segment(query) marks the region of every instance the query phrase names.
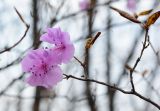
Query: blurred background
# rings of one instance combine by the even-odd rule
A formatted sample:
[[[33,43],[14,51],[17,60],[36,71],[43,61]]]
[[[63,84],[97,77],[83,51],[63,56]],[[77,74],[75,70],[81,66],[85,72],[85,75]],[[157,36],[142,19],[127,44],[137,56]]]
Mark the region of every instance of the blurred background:
[[[134,67],[133,66],[140,53],[144,39],[144,30],[138,25],[124,18],[114,11],[109,8],[109,6],[113,6],[121,10],[123,10],[131,14],[138,13],[145,10],[154,9],[159,5],[160,0],[91,0],[90,3],[92,7],[90,10],[84,9],[79,5],[82,0],[0,0],[0,51],[4,50],[9,47],[15,44],[23,35],[25,33],[26,27],[19,18],[14,9],[15,6],[25,21],[30,25],[29,31],[23,40],[15,47],[10,50],[0,54],[0,111],[78,111],[159,111],[154,106],[143,100],[133,95],[128,95],[101,85],[94,83],[79,81],[74,79],[64,80],[57,84],[53,89],[47,90],[41,87],[33,87],[24,82],[28,74],[23,73],[20,62],[29,50],[38,48],[39,47],[50,47],[50,45],[46,43],[41,43],[39,40],[40,35],[44,33],[47,27],[60,27],[62,30],[70,33],[71,39],[75,47],[75,56],[81,61],[86,63],[87,69],[84,71],[83,67],[73,58],[69,64],[61,65],[64,73],[69,75],[73,75],[80,78],[85,72],[89,78],[101,81],[112,85],[116,85],[125,90],[130,90],[131,88],[129,77],[129,71],[126,66]],[[158,81],[160,81],[160,66],[158,53],[160,49],[160,20],[157,20],[155,24],[150,27],[149,34],[150,40],[153,47],[149,46],[144,52],[142,58],[133,74],[133,80],[137,91],[144,96],[150,98],[159,105],[160,103],[160,85]],[[85,50],[85,46],[87,38],[95,36],[97,32],[101,32],[100,36],[89,50]],[[138,19],[145,22],[147,16]]]

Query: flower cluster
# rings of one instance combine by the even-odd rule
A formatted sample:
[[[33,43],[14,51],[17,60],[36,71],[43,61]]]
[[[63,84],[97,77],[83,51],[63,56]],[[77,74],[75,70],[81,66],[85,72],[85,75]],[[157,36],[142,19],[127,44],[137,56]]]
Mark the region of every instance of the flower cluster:
[[[62,80],[62,71],[60,67],[58,66],[62,63],[67,63],[70,61],[74,54],[74,49],[75,51],[73,44],[70,40],[70,35],[66,32],[62,32],[60,28],[48,28],[46,33],[41,36],[40,39],[42,41],[50,43],[54,45],[52,48],[48,49],[38,49],[30,51],[23,59],[21,62],[23,71],[29,73],[30,73],[29,79],[28,77],[26,81],[26,82],[33,86],[42,86],[46,88],[50,88]]]

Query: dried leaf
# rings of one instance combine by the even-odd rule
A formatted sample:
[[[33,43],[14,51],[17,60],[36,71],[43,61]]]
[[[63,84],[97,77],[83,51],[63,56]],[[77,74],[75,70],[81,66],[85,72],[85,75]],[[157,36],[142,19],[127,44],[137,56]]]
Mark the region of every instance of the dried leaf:
[[[95,42],[99,36],[100,36],[101,32],[98,32],[95,37],[89,38],[88,37],[87,42],[85,48],[90,48]]]
[[[111,6],[110,7],[110,8],[116,11],[122,16],[127,19],[135,23],[142,23],[140,21],[135,18],[135,17],[124,11],[118,9]]]
[[[151,10],[146,10],[139,13],[138,16],[142,16],[150,14],[153,10],[154,9],[149,9]]]
[[[91,43],[93,38],[88,38],[86,44],[85,48],[89,48],[93,45]]]
[[[150,16],[149,17],[147,20],[146,24],[145,25],[146,28],[148,28],[153,24],[154,24],[159,17],[160,15],[160,11],[159,11],[155,13],[154,13]]]

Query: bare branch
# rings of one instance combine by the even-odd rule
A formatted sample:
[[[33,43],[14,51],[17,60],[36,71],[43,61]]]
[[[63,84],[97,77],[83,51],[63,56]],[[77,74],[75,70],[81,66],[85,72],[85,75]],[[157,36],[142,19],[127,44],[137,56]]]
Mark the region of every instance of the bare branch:
[[[91,82],[92,82],[106,86],[118,91],[119,91],[125,94],[129,94],[134,95],[149,103],[150,103],[154,106],[160,110],[160,105],[159,105],[153,101],[149,98],[145,97],[137,92],[135,90],[134,93],[131,89],[131,91],[127,91],[120,88],[114,85],[107,84],[107,83],[92,79],[84,78],[74,77],[76,76],[71,75],[63,74],[66,78],[67,80],[71,78],[74,79],[82,81]]]
[[[17,46],[25,37],[29,29],[30,25],[26,23],[21,15],[15,7],[15,10],[22,22],[25,24],[26,28],[26,29],[23,35],[20,39],[21,40],[18,40],[15,44],[10,47],[3,49],[5,50],[0,51],[0,55],[1,54],[5,52],[9,51],[13,48]]]
[[[148,46],[150,44],[147,44],[148,38],[148,29],[146,29],[145,38],[142,49],[140,55],[137,59],[132,69],[131,71],[130,69],[130,82],[132,87],[132,91],[135,92],[135,87],[133,81],[133,73],[134,71],[141,59],[144,51]]]

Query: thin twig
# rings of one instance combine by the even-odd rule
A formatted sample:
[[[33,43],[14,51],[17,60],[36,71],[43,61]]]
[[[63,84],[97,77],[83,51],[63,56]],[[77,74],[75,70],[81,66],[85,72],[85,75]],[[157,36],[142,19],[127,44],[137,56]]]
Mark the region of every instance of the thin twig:
[[[68,18],[74,17],[84,12],[87,12],[93,9],[93,7],[90,8],[86,10],[77,11],[77,12],[67,15],[63,16],[62,17],[58,19],[59,18],[53,18],[50,22],[50,24],[52,27],[53,23],[57,23],[63,20],[70,19]],[[113,2],[117,1],[115,0],[116,1],[109,0],[111,1],[108,1],[104,3],[95,5],[94,9],[95,8],[103,6],[106,6]]]
[[[158,63],[158,65],[160,65],[159,52],[155,50],[155,49],[152,43],[151,42],[149,36],[148,39],[148,43],[150,44],[151,48],[153,51],[157,59]]]
[[[5,53],[3,52],[9,51],[18,45],[25,37],[30,27],[30,25],[26,23],[21,15],[16,8],[14,8],[21,21],[25,24],[26,28],[25,32],[21,38],[20,37],[20,41],[19,39],[15,44],[10,47],[3,49],[5,50],[0,51],[0,54]]]
[[[134,93],[131,89],[131,91],[127,91],[120,88],[114,85],[107,84],[107,83],[92,79],[84,78],[74,77],[76,76],[71,75],[63,74],[67,80],[71,78],[74,79],[82,81],[91,82],[92,82],[106,86],[111,88],[115,90],[117,90],[125,94],[129,94],[134,95],[149,103],[150,103],[154,106],[160,110],[160,105],[159,105],[153,101],[149,98],[145,97],[137,92],[135,90]]]
[[[146,29],[145,38],[142,49],[140,55],[137,59],[132,69],[131,71],[130,69],[130,82],[132,87],[132,91],[135,92],[135,87],[133,81],[133,73],[134,71],[141,59],[144,51],[148,46],[150,44],[147,44],[148,36],[148,29]]]
[[[79,62],[81,66],[84,67],[85,67],[85,64],[78,59],[78,58],[74,56],[74,59],[78,61],[78,64]]]
[[[19,77],[14,79],[1,91],[0,92],[0,96],[2,96],[14,83],[18,80],[22,79],[24,75],[24,73],[22,73]]]

